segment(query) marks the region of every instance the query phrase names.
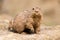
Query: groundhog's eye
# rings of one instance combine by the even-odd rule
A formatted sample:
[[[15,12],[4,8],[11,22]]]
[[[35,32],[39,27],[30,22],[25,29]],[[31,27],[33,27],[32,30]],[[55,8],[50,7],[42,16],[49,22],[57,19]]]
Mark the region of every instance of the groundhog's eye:
[[[34,8],[31,9],[34,10]]]

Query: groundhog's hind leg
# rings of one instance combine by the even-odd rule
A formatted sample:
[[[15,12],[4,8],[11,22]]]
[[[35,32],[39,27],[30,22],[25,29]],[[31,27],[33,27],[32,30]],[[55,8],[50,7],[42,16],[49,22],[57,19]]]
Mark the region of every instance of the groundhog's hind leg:
[[[31,29],[25,28],[26,29],[22,32],[24,32],[28,34],[34,34],[34,33]]]
[[[32,18],[28,18],[26,22],[26,26],[25,24],[26,27],[25,27],[27,31],[31,34],[34,33],[33,22],[34,22]]]
[[[27,22],[26,26],[25,30],[26,28],[25,32],[27,30],[28,33],[33,34],[34,33],[34,29],[32,24],[28,23]]]

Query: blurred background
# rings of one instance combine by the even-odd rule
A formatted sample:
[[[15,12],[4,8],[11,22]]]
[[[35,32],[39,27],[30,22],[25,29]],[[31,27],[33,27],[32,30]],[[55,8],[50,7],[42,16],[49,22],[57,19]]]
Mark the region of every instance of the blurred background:
[[[30,9],[34,7],[40,7],[43,15],[43,21],[42,24],[44,24],[44,25],[59,25],[60,24],[60,0],[0,0],[0,18],[5,17],[3,19],[5,18],[6,19],[6,17],[8,17],[8,19],[10,19],[10,17],[8,17],[8,15],[12,16],[13,18],[17,13],[27,9]],[[4,14],[4,15],[1,15],[1,14]],[[7,14],[9,14],[7,15]]]

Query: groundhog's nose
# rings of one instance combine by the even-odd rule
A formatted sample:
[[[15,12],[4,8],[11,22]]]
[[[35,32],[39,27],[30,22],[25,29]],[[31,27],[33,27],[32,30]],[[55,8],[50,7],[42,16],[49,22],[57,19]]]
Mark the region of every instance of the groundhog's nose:
[[[35,12],[38,13],[39,11],[39,9],[36,9]]]
[[[34,11],[37,13],[38,13],[38,11]]]

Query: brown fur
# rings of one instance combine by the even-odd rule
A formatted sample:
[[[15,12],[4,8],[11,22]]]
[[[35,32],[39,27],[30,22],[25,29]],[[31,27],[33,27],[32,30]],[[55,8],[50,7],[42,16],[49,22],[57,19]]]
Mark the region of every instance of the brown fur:
[[[20,13],[20,14],[19,14],[14,18],[13,22],[11,21],[9,26],[9,29],[12,28],[15,31],[19,33],[21,33],[24,32],[25,29],[25,32],[27,31],[27,32],[29,32],[29,33],[39,33],[40,32],[40,23],[41,23],[42,16],[40,10],[38,7],[34,8],[31,11],[25,11]],[[26,29],[28,29],[26,30]],[[28,31],[27,30],[28,30]]]

